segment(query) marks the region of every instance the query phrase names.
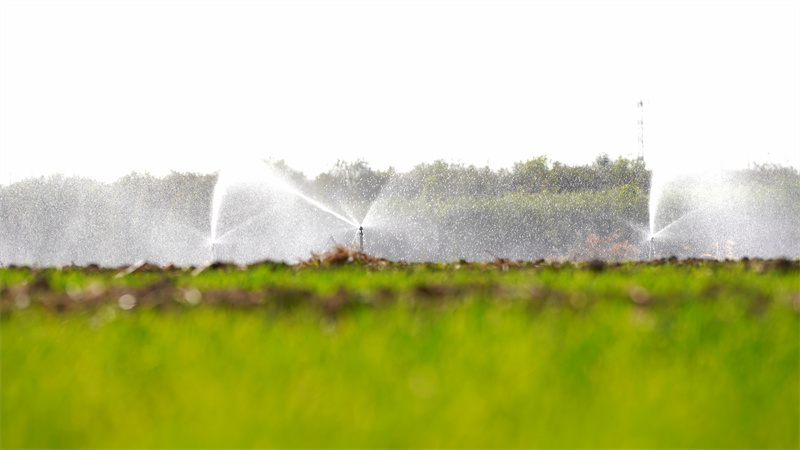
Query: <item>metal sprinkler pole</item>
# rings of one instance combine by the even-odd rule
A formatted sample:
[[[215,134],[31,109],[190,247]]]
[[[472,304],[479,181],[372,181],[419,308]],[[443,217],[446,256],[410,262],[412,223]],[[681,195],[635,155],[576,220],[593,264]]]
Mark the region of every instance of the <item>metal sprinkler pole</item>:
[[[358,235],[359,239],[359,252],[363,253],[364,249],[364,245],[363,241],[364,237],[363,232],[363,226],[359,226],[359,231]]]
[[[649,259],[652,260],[654,255],[654,235],[650,240]]]

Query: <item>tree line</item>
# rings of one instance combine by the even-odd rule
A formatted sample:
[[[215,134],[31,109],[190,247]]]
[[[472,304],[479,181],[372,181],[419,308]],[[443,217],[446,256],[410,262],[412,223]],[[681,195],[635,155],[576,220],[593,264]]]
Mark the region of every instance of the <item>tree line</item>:
[[[310,178],[280,161],[266,161],[267,165],[297,191],[359,221],[371,217],[375,225],[366,251],[395,259],[420,260],[486,259],[494,256],[536,260],[541,257],[632,259],[646,257],[643,230],[648,224],[648,197],[652,174],[642,160],[599,156],[589,165],[568,165],[537,157],[501,170],[438,161],[420,164],[407,172],[372,169],[366,161],[338,162],[330,170]],[[87,178],[58,175],[28,179],[0,187],[0,261],[4,264],[83,264],[122,265],[141,260],[162,264],[198,264],[210,258],[205,244],[210,235],[214,189],[221,174],[175,173],[162,177],[133,173],[108,184]],[[795,169],[778,166],[756,166],[737,174],[736,181],[761,188],[760,196],[784,199],[800,193],[800,176]],[[254,233],[226,256],[241,262],[275,258],[288,259],[288,253],[272,252],[271,247],[255,245],[259,234]],[[299,258],[330,244],[331,240],[309,240],[305,249],[303,241],[293,243]],[[253,213],[247,209],[267,209],[278,206],[258,205],[248,196],[235,220],[244,223]],[[790,229],[800,216],[794,205],[778,219]],[[677,195],[666,199],[672,215],[689,208]],[[789,251],[796,251],[797,231],[785,231]]]

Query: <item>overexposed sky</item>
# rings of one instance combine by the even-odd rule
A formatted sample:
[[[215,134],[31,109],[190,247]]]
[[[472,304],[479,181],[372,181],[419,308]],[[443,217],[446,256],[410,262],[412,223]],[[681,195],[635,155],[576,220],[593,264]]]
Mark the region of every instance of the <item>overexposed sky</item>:
[[[645,101],[645,158],[651,167],[728,167],[768,161],[800,168],[800,1],[392,1],[68,1],[0,1],[0,184],[49,173],[81,174],[108,181],[132,171],[164,175],[171,170],[211,172],[233,160],[273,157],[314,177],[338,160],[366,159],[374,168],[407,170],[419,163],[440,159],[499,168],[540,155],[567,163],[589,163],[599,154],[634,157],[637,152],[637,101]]]

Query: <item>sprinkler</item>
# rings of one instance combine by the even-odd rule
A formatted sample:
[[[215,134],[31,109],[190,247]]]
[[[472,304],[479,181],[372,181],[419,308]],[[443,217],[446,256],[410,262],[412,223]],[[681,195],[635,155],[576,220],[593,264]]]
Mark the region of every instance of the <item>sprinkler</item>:
[[[359,226],[358,236],[359,240],[359,252],[363,253],[364,249],[363,242],[364,237],[363,232],[363,226]]]
[[[214,262],[215,260],[216,253],[215,250],[217,244],[215,243],[217,242],[212,242],[211,247],[211,261]]]
[[[650,242],[649,255],[649,259],[652,260],[654,255],[654,236],[651,236]]]

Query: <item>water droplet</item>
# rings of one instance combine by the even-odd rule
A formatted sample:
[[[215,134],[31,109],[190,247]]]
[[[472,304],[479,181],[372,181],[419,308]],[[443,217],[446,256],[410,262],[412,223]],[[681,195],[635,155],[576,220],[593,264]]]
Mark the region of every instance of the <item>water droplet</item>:
[[[118,303],[120,308],[124,310],[129,310],[133,308],[136,304],[136,297],[130,294],[124,294],[119,298]]]
[[[184,293],[184,298],[188,304],[193,306],[197,305],[201,302],[202,298],[202,293],[195,288],[188,288]]]
[[[19,309],[24,309],[30,306],[30,297],[25,293],[19,293],[15,298],[15,306]]]

